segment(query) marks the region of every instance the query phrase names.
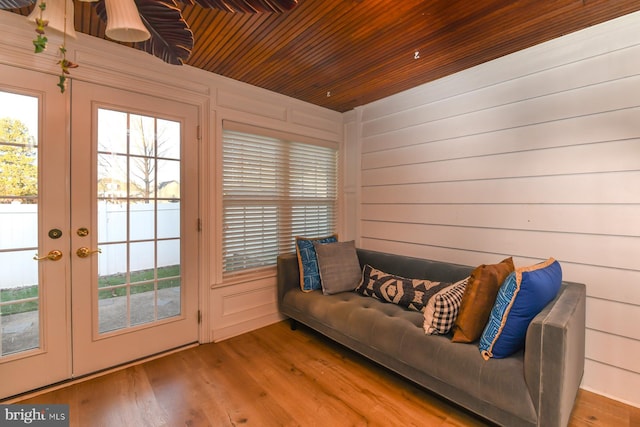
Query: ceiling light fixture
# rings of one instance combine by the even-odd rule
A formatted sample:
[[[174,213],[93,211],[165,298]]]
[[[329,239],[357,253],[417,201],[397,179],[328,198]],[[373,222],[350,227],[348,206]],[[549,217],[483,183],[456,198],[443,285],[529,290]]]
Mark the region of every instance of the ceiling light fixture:
[[[129,42],[141,42],[150,38],[151,34],[144,25],[142,21],[134,0],[105,0],[105,5],[107,16],[106,36],[116,41]]]

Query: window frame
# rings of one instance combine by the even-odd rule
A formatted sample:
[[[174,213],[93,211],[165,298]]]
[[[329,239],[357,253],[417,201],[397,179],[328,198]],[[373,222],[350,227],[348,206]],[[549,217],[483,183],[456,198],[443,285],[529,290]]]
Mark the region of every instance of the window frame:
[[[220,170],[221,209],[220,252],[220,274],[223,279],[229,279],[275,268],[277,254],[295,251],[295,236],[320,237],[337,233],[339,214],[339,144],[335,142],[224,120],[221,132],[222,136]],[[227,152],[228,136],[239,133],[258,139],[271,140],[277,147],[277,158],[274,168],[276,177],[287,177],[279,196],[268,195],[260,198],[255,194],[245,197],[227,194],[226,178],[228,173]],[[249,260],[242,265],[242,260],[238,261],[235,266],[230,265],[226,252],[229,248],[227,232],[229,207],[236,206],[240,209],[244,206],[268,206],[269,202],[277,210],[275,222],[278,226],[275,234],[275,250],[260,252],[263,257],[274,255],[271,261],[260,261],[255,266]],[[305,192],[304,185],[298,198],[290,192],[294,186],[296,165],[292,163],[293,153],[297,148],[307,155],[306,150],[330,153],[324,165],[331,171],[331,178],[318,185],[318,181],[310,181],[312,190],[321,193],[324,188],[328,196],[309,197]],[[307,227],[309,223],[307,214],[303,212],[296,218],[295,209],[299,207],[302,212],[309,206],[316,216],[322,214],[323,209],[330,212],[318,225]],[[318,158],[314,157],[308,164],[315,164]]]

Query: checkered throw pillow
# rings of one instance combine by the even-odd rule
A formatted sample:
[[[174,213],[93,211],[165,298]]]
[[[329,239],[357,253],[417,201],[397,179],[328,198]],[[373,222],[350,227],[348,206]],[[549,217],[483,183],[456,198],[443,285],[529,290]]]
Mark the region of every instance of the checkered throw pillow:
[[[445,334],[449,332],[453,326],[459,311],[463,294],[469,278],[468,277],[443,289],[430,299],[424,309],[424,329],[426,334]]]

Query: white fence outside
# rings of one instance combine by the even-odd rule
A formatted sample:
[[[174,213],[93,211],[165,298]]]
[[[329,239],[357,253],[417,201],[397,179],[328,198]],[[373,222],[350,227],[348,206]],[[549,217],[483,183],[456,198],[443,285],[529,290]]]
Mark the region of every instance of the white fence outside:
[[[130,241],[129,270],[135,271],[153,268],[157,256],[157,267],[180,265],[180,203],[157,203],[157,223],[154,203],[132,203],[128,213],[126,204],[105,203],[98,204],[98,234],[101,245],[102,253],[98,255],[98,270],[100,276],[123,273],[127,270],[127,244],[118,242]],[[37,252],[38,214],[38,206],[33,204],[0,204],[0,252],[0,266],[0,288],[12,288],[38,283],[38,263],[32,259]],[[63,238],[69,238],[69,230],[64,230]],[[156,228],[159,241],[154,243]],[[129,224],[129,236],[127,236],[127,220]]]

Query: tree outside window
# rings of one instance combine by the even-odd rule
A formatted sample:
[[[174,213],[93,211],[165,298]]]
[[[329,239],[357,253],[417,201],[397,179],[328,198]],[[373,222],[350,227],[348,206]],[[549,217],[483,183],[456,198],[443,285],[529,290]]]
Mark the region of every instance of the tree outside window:
[[[0,118],[0,203],[11,203],[15,202],[30,203],[36,203],[38,189],[37,166],[37,149],[33,145],[27,126],[20,121],[9,118]]]

